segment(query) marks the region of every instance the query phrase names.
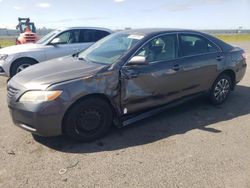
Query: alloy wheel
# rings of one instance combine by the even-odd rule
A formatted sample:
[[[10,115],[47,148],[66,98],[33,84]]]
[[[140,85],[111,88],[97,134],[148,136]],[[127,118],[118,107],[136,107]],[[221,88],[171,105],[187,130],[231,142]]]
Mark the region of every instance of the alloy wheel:
[[[216,85],[214,91],[214,97],[215,97],[217,101],[222,101],[226,98],[230,91],[230,82],[226,79],[222,78],[224,79],[219,80]]]
[[[17,68],[16,73],[16,74],[22,71],[26,68],[32,65],[28,64],[27,62],[26,64],[22,64]]]

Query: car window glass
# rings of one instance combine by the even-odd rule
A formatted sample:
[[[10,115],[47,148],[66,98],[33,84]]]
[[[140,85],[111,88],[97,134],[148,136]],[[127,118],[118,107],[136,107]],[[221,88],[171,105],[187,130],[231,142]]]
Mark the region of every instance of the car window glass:
[[[80,41],[80,30],[75,30],[73,31],[74,35],[72,35],[72,39],[71,43],[79,43]],[[73,36],[74,36],[74,37],[73,38]]]
[[[21,28],[20,28],[22,32],[25,32],[25,30],[27,27],[33,32],[35,32],[35,29],[34,24],[30,23],[26,24],[28,23],[22,23],[21,26]]]
[[[39,44],[47,43],[48,42],[54,38],[57,34],[61,32],[61,30],[55,30],[51,32],[43,37],[39,40],[36,42]]]
[[[139,50],[135,55],[136,56],[141,56],[145,57],[148,62],[150,63],[158,61],[167,61],[172,60],[176,58],[177,51],[177,47],[176,43],[177,40],[176,35],[164,35],[166,36],[157,37],[150,41]]]
[[[111,33],[109,33],[106,31],[96,30],[95,32],[95,36],[93,37],[95,40],[95,42],[105,37],[110,34]]]
[[[109,33],[105,31],[96,30],[84,29],[85,30],[81,30],[80,37],[80,41],[81,43],[96,42],[106,36],[110,34]]]
[[[84,51],[79,54],[78,58],[83,58],[87,61],[100,63],[105,64],[112,64],[128,52],[132,48],[141,40],[145,37],[142,35],[133,35],[125,33],[117,33],[108,36],[100,40],[91,46],[91,47]]]
[[[59,42],[57,43],[62,44],[70,44],[78,42],[76,41],[75,32],[73,31],[67,31],[65,32],[64,32],[56,37],[57,38],[59,38]]]
[[[215,45],[205,38],[201,36],[195,35],[182,34],[181,36],[180,34],[180,43],[181,49],[180,54],[181,56],[185,56],[196,55],[205,53],[214,52],[218,51],[218,49]]]

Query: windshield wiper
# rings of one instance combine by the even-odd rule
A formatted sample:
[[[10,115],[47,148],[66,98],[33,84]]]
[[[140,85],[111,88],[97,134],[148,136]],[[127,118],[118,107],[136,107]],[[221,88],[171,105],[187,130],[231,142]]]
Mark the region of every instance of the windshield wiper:
[[[97,62],[89,60],[87,60],[87,59],[82,57],[78,57],[78,60],[84,61],[90,63],[105,64],[103,63]]]
[[[86,59],[82,57],[78,57],[78,60],[85,61],[86,61]]]

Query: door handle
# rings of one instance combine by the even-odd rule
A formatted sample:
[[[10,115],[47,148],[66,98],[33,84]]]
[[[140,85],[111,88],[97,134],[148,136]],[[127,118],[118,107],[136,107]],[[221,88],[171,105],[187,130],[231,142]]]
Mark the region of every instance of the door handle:
[[[122,76],[122,77],[127,79],[136,78],[138,77],[138,75],[135,71],[134,73],[127,73]]]
[[[134,74],[136,73],[128,75],[127,74],[128,78],[137,78],[138,76],[138,74]]]
[[[139,74],[139,72],[138,71],[130,70],[125,70],[127,71],[123,71],[122,78],[130,79],[133,78],[137,78]]]
[[[176,71],[179,71],[180,70],[182,66],[181,66],[178,64],[175,65],[171,68]]]
[[[216,59],[218,61],[220,61],[224,59],[224,56],[217,56]]]

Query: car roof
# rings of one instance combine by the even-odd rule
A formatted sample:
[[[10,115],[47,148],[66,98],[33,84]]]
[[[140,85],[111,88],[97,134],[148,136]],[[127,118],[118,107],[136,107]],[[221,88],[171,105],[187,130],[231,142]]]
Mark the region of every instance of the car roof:
[[[149,35],[159,34],[163,33],[180,32],[187,32],[198,33],[202,33],[194,30],[184,29],[168,28],[144,28],[142,29],[134,29],[122,31],[121,32],[132,34],[136,34]]]
[[[184,29],[168,28],[145,28],[143,29],[134,29],[122,31],[120,32],[122,33],[134,35],[141,35],[145,37],[149,37],[158,35],[168,33],[178,33],[178,32],[195,34],[199,34],[208,39],[217,45],[224,51],[228,51],[232,50],[233,47],[230,45],[219,39],[215,37],[202,32],[197,31],[188,29]]]
[[[100,27],[95,27],[81,26],[78,26],[74,27],[63,27],[56,29],[58,30],[62,30],[62,31],[66,30],[77,29],[90,29],[99,30],[106,31],[110,33],[113,33],[113,31],[109,29]]]

